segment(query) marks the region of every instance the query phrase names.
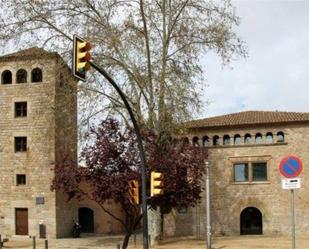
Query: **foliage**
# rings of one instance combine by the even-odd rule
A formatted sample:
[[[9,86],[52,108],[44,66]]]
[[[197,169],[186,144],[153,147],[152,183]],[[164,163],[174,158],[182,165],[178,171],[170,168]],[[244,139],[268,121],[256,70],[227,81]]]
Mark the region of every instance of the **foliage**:
[[[122,224],[126,232],[126,236],[123,248],[125,248],[129,238],[132,233],[136,228],[141,218],[140,206],[132,203],[128,194],[128,183],[130,180],[137,179],[141,186],[141,170],[139,154],[136,145],[136,140],[135,133],[130,129],[121,130],[118,122],[112,119],[107,119],[96,129],[91,129],[89,136],[93,136],[94,140],[94,144],[86,146],[82,153],[82,158],[85,165],[77,167],[75,163],[64,159],[57,163],[55,170],[55,176],[52,188],[66,192],[70,198],[88,198],[99,204],[102,210]],[[147,157],[147,178],[149,178],[150,171],[155,170],[163,173],[164,177],[164,194],[150,199],[149,203],[154,209],[158,206],[167,212],[173,208],[195,205],[199,200],[202,189],[201,184],[201,180],[204,170],[204,153],[198,148],[181,143],[175,143],[169,148],[160,146],[156,143],[157,139],[155,134],[149,130],[143,132],[143,139],[145,146]],[[119,217],[109,210],[103,205],[109,200],[113,200],[121,207],[124,217]],[[147,191],[149,197],[149,181]]]
[[[243,43],[237,36],[233,28],[239,24],[239,19],[235,14],[234,9],[229,0],[215,1],[195,0],[68,0],[0,0],[2,12],[0,23],[0,40],[6,49],[8,43],[22,48],[39,44],[45,47],[62,53],[69,62],[71,55],[71,39],[74,33],[92,42],[95,47],[94,52],[95,60],[113,75],[127,95],[130,103],[136,114],[139,123],[160,132],[172,128],[173,124],[189,118],[199,110],[201,89],[204,85],[202,60],[209,51],[213,51],[221,57],[225,64],[238,55],[242,56],[246,54]],[[116,113],[126,118],[123,105],[116,94],[94,74],[85,88],[94,91],[86,96],[90,102],[86,105],[87,111],[80,114],[85,122],[102,111],[110,113]],[[107,104],[106,97],[111,101]]]

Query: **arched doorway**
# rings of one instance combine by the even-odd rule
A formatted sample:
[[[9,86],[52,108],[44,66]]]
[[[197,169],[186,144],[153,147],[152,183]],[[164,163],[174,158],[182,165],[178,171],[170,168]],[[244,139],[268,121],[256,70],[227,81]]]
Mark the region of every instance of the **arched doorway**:
[[[247,207],[241,212],[240,219],[240,233],[241,235],[256,234],[262,234],[262,214],[257,208],[253,207]]]
[[[93,210],[89,208],[83,207],[84,208],[79,208],[79,223],[81,226],[81,228],[82,232],[87,233],[93,233],[94,231],[94,214]]]

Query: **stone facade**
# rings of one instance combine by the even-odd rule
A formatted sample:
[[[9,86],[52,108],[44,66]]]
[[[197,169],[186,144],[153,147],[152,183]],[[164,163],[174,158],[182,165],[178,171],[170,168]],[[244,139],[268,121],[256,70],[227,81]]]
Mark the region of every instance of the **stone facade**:
[[[58,198],[59,194],[50,190],[51,182],[54,174],[52,169],[63,148],[70,148],[70,156],[76,157],[77,134],[76,129],[77,122],[76,82],[69,76],[69,71],[59,56],[53,53],[48,53],[39,49],[33,49],[24,54],[17,53],[10,56],[0,57],[0,73],[1,77],[0,94],[0,163],[2,171],[0,185],[1,204],[0,213],[0,233],[7,236],[16,235],[34,235],[39,236],[39,224],[44,225],[47,236],[55,237],[68,235],[68,226],[72,227],[72,220],[76,215],[72,210],[72,205],[64,205],[64,199]],[[19,137],[27,138],[23,149],[16,148],[18,141],[15,139]],[[18,108],[15,103],[26,103],[22,116],[16,113]],[[41,70],[41,79],[35,80],[34,68]],[[25,70],[24,80],[20,80],[17,75],[20,69]],[[62,222],[61,226],[57,226],[57,220]],[[69,121],[71,126],[65,126]],[[17,175],[23,175],[20,180]],[[69,108],[67,113],[63,111]],[[72,115],[69,118],[68,112]]]
[[[302,159],[304,169],[300,176],[301,180],[301,189],[295,190],[296,212],[296,232],[300,234],[309,234],[309,228],[309,190],[309,172],[306,168],[309,162],[309,152],[307,148],[309,144],[309,118],[301,121],[290,120],[285,122],[274,121],[257,124],[244,124],[240,121],[236,124],[218,126],[214,125],[192,127],[188,128],[187,137],[192,144],[206,147],[210,169],[210,188],[212,233],[218,235],[235,235],[251,233],[261,233],[266,235],[275,234],[290,235],[291,227],[291,196],[290,191],[281,189],[281,179],[285,178],[279,172],[280,161],[287,155],[294,155]],[[188,212],[186,216],[192,219],[184,226],[187,234],[198,234],[200,229],[201,236],[205,236],[205,193],[203,193],[201,203],[199,207]],[[239,164],[247,164],[248,172],[248,180],[235,180],[237,173],[234,167]],[[256,172],[260,162],[267,170],[264,174],[265,179],[254,180]],[[179,234],[183,229],[173,229],[172,235]],[[230,143],[227,139],[224,144],[223,137],[227,138],[227,134],[230,138]],[[250,137],[251,134],[251,140],[249,139],[245,143],[245,137]],[[234,138],[240,135],[235,144]],[[261,217],[253,216],[261,213]],[[259,141],[255,140],[257,134]],[[253,164],[255,168],[253,173]],[[207,138],[208,142],[204,143]],[[260,231],[254,229],[261,229]]]
[[[94,226],[91,232],[102,233],[120,232],[122,227],[100,210],[99,206],[89,201],[78,202],[74,200],[67,202],[67,198],[63,193],[50,190],[54,173],[53,168],[56,162],[66,156],[77,160],[77,83],[71,75],[70,70],[57,53],[50,53],[38,48],[31,49],[0,57],[0,73],[1,77],[0,92],[0,165],[1,169],[0,190],[0,232],[1,236],[23,235],[40,236],[40,232],[46,232],[47,237],[60,237],[71,236],[73,221],[79,219],[83,214],[90,217],[82,217],[89,223]],[[89,213],[79,214],[83,207]],[[34,74],[34,69],[41,71],[41,75]],[[117,206],[107,204],[118,211]]]

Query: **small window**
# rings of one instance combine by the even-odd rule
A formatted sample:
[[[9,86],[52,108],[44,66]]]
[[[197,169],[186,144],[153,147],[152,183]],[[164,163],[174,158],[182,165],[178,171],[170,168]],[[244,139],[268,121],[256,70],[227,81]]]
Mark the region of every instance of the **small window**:
[[[269,133],[266,134],[266,143],[273,143],[273,134],[269,132]]]
[[[283,143],[284,141],[284,133],[282,132],[278,132],[277,135],[277,142],[279,143]]]
[[[1,80],[2,84],[12,84],[12,75],[11,71],[7,70],[6,70],[2,73],[2,77]]]
[[[252,163],[252,181],[267,181],[267,163],[265,162],[255,162],[257,163]]]
[[[246,134],[244,138],[244,143],[246,144],[250,144],[252,142],[251,135],[250,134]]]
[[[203,137],[203,145],[204,147],[208,147],[209,145],[209,138],[210,137],[207,136]]]
[[[17,174],[16,177],[16,185],[26,185],[26,175],[24,174]]]
[[[27,150],[27,137],[15,137],[15,152],[26,152]]]
[[[248,163],[237,163],[239,164],[234,164],[234,181],[237,182],[247,182],[249,180],[249,176]]]
[[[194,137],[192,141],[193,146],[199,146],[199,138],[198,137]]]
[[[220,145],[219,136],[218,137],[217,135],[213,137],[213,145],[215,146],[219,146]]]
[[[27,115],[27,102],[15,102],[15,117],[26,117]]]
[[[237,133],[234,137],[234,144],[237,145],[241,143],[241,136],[238,134]]]
[[[27,81],[27,71],[23,69],[19,69],[16,74],[16,83],[26,83]]]
[[[36,68],[32,70],[31,75],[31,81],[34,82],[42,82],[43,79],[42,74],[42,70],[40,68]]]
[[[263,140],[262,138],[262,134],[261,133],[257,133],[255,136],[255,143],[257,144],[261,144]]]
[[[230,143],[230,136],[228,135],[224,135],[223,138],[223,144],[225,145],[229,145]]]

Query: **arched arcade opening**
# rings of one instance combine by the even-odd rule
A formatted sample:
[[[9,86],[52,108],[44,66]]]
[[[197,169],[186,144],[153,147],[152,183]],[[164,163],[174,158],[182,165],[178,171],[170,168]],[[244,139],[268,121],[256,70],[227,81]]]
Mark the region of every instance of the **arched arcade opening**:
[[[83,208],[79,208],[78,212],[79,218],[79,224],[81,225],[81,229],[83,233],[94,233],[94,213],[92,209],[85,207],[81,207]]]
[[[247,207],[241,212],[240,217],[240,234],[243,235],[250,235],[248,234],[255,235],[261,234],[263,233],[263,229],[262,214],[259,209],[258,209],[254,207]]]

